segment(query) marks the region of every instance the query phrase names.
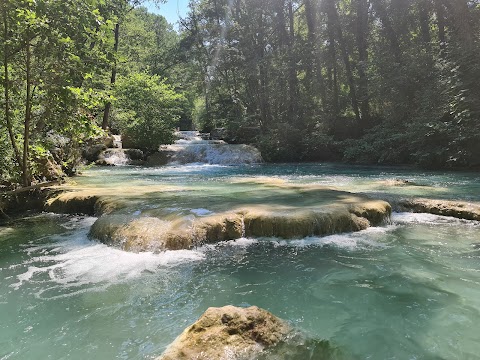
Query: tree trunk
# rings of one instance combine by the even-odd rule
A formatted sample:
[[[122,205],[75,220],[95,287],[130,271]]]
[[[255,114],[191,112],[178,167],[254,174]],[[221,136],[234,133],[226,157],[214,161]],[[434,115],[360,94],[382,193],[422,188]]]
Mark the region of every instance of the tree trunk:
[[[286,30],[286,22],[284,10],[285,8],[285,0],[276,0],[275,2],[276,20],[276,31],[278,35],[278,39],[280,47],[281,48],[283,48],[289,42],[288,38],[288,34]]]
[[[329,43],[328,49],[329,59],[327,68],[328,76],[328,86],[332,97],[331,101],[332,111],[335,116],[338,115],[339,109],[339,95],[338,86],[337,65],[336,52],[335,35],[335,31],[333,21],[331,17],[327,15],[327,24]]]
[[[328,16],[332,16],[332,21],[335,27],[345,67],[346,74],[349,87],[349,91],[351,102],[352,108],[355,114],[356,119],[359,124],[361,121],[357,98],[355,84],[352,71],[350,62],[349,55],[340,22],[338,14],[336,7],[335,0],[329,0],[328,5]]]
[[[317,27],[317,13],[315,8],[313,5],[311,0],[304,0],[305,8],[305,13],[307,25],[308,35],[308,41],[311,52],[313,59],[313,63],[316,65],[314,70],[311,61],[309,61],[306,67],[307,77],[307,84],[311,84],[314,77],[313,74],[315,74],[320,88],[320,97],[322,102],[322,106],[325,108],[327,103],[326,98],[327,98],[326,94],[325,83],[324,78],[322,72],[322,66],[321,55],[318,50]]]
[[[391,49],[397,63],[402,64],[402,59],[400,45],[396,31],[394,30],[393,25],[385,7],[381,0],[371,0],[375,11],[382,23],[386,36],[389,41]]]
[[[429,16],[430,8],[429,0],[419,0],[419,15],[420,29],[423,43],[428,53],[431,49],[431,38],[430,31]]]
[[[264,54],[265,48],[265,35],[264,22],[263,20],[264,16],[263,11],[260,11],[258,22],[258,30],[257,47],[258,69],[258,80],[259,104],[261,123],[261,128],[267,127],[270,121],[269,111],[269,107],[267,99],[267,72],[265,64]]]
[[[445,14],[443,5],[441,0],[434,0],[435,2],[435,9],[437,21],[438,31],[438,38],[440,49],[443,50],[445,49],[446,40],[445,31]]]
[[[8,60],[9,62],[8,53],[8,41],[7,43],[8,35],[8,13],[7,6],[8,2],[5,1],[3,4],[4,40],[3,68],[4,72],[4,87],[5,109],[5,119],[11,145],[14,152],[15,158],[19,168],[21,169],[22,165],[22,162],[20,154],[15,138],[13,131],[13,127],[11,122],[10,101],[10,92],[9,75]]]
[[[111,86],[112,90],[115,84],[116,80],[117,68],[117,63],[116,59],[118,51],[119,35],[119,24],[118,22],[115,26],[114,33],[114,56],[112,69],[111,80]],[[108,128],[109,122],[109,118],[112,104],[111,104],[110,100],[106,105],[104,112],[102,124],[102,129],[106,130]]]
[[[289,24],[290,32],[288,41],[289,57],[289,68],[288,75],[289,81],[289,116],[292,120],[296,115],[298,91],[296,63],[296,58],[294,48],[295,35],[294,28],[294,20],[293,5],[292,0],[290,0],[288,4]]]
[[[368,44],[367,40],[368,32],[368,0],[356,0],[357,20],[357,29],[356,36],[359,58],[358,70],[359,78],[359,91],[358,100],[361,113],[362,127],[365,127],[369,121],[370,116],[368,86],[368,80],[366,70],[368,67]]]
[[[29,168],[29,147],[30,133],[32,100],[31,81],[31,45],[29,40],[26,45],[26,97],[25,110],[24,133],[23,151],[22,172],[23,186],[31,186],[31,180]]]

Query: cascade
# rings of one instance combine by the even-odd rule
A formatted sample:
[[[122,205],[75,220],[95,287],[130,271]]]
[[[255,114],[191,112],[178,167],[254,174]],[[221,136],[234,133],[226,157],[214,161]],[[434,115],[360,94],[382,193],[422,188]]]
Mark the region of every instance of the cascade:
[[[130,159],[123,149],[119,148],[110,148],[112,149],[107,149],[103,154],[103,160],[105,165],[121,166],[129,164],[130,160]]]
[[[174,144],[162,146],[159,151],[167,157],[167,163],[179,164],[198,163],[225,165],[252,164],[264,162],[258,149],[252,146],[243,144],[228,144],[222,140],[203,140],[198,131],[178,131],[176,134],[178,139]]]

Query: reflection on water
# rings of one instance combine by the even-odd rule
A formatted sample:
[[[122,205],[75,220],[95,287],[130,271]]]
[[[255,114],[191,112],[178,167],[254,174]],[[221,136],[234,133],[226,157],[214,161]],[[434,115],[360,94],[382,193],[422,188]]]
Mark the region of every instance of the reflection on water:
[[[326,352],[333,358],[378,359],[478,359],[480,323],[480,223],[471,221],[457,220],[433,215],[400,213],[393,216],[392,224],[355,233],[287,241],[273,238],[240,239],[187,251],[133,254],[120,251],[88,240],[86,235],[94,219],[46,214],[21,221],[8,228],[0,228],[0,359],[92,358],[107,359],[142,359],[157,356],[188,325],[194,321],[210,306],[237,305],[242,306],[255,305],[265,308],[294,325],[309,339],[294,343],[298,348],[277,349],[265,358],[305,359],[307,354]],[[198,189],[213,197],[209,189],[227,192],[227,183],[241,177],[250,178],[257,173],[295,183],[318,183],[330,181],[339,188],[364,192],[381,190],[378,181],[388,178],[404,178],[432,188],[441,188],[444,196],[469,198],[478,194],[475,174],[431,174],[427,177],[407,171],[396,173],[386,171],[381,174],[358,171],[361,175],[349,175],[345,169],[318,165],[299,166],[225,167],[205,167],[148,169],[136,168],[97,170],[88,172],[79,182],[96,186],[104,182],[106,187],[134,180],[143,186],[154,183],[168,183]],[[205,202],[188,208],[199,216],[211,210]],[[410,191],[407,186],[389,186],[388,191]],[[237,182],[236,186],[253,186]]]

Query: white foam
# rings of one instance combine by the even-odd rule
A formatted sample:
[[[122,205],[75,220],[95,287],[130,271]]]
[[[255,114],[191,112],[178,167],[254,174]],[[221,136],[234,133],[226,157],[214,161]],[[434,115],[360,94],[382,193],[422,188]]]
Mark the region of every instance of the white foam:
[[[184,131],[175,133],[178,139],[174,144],[161,146],[161,150],[165,150],[171,152],[171,164],[197,164],[202,163],[224,165],[253,164],[263,162],[260,152],[252,146],[241,144],[232,145],[220,140],[203,140],[198,132],[193,131],[185,132]]]
[[[212,214],[213,212],[207,209],[201,208],[197,208],[199,209],[191,209],[190,212],[198,216],[206,216]]]
[[[104,152],[104,159],[107,164],[118,166],[123,166],[128,164],[130,160],[125,152],[121,149],[109,149]]]
[[[140,276],[145,272],[156,272],[162,268],[175,266],[187,262],[204,260],[205,255],[198,251],[181,250],[177,251],[168,251],[157,254],[148,252],[140,253],[130,253],[88,240],[87,235],[88,229],[83,228],[73,234],[69,233],[58,237],[53,244],[38,246],[31,246],[23,250],[32,257],[22,264],[28,268],[24,272],[16,276],[18,281],[10,286],[17,290],[26,282],[52,282],[57,285],[68,287],[76,287],[88,284],[103,285],[126,281]]]
[[[230,246],[247,247],[258,243],[258,240],[253,238],[245,238],[244,237],[234,240],[227,241],[224,243]]]
[[[403,212],[401,213],[392,213],[392,219],[393,223],[400,224],[429,224],[433,225],[440,224],[463,224],[480,225],[480,222],[476,221],[460,219],[450,217],[431,214],[425,213],[417,213]]]
[[[386,227],[372,227],[365,230],[353,233],[336,234],[322,237],[316,237],[314,236],[301,239],[291,240],[271,240],[278,246],[290,246],[302,248],[312,246],[333,246],[339,248],[350,250],[362,249],[383,248],[388,247],[387,243],[380,241],[385,233],[392,230],[393,226]]]

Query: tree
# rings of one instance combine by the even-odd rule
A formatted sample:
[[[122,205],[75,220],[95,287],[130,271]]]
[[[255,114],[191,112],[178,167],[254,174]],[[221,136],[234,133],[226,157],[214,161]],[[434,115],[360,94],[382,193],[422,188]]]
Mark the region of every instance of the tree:
[[[55,161],[67,171],[73,166],[74,159],[59,152],[49,151],[52,145],[51,139],[58,135],[71,139],[72,146],[83,138],[88,137],[95,128],[88,115],[85,98],[79,98],[73,89],[81,87],[85,78],[92,75],[97,67],[101,66],[101,50],[104,42],[100,39],[106,22],[99,12],[95,1],[81,4],[73,0],[59,2],[48,0],[38,1],[20,0],[11,2],[3,2],[3,32],[2,40],[3,77],[2,82],[4,98],[3,115],[5,126],[8,130],[11,148],[16,163],[4,176],[10,181],[16,181],[20,176],[22,185],[27,186],[34,180],[48,175],[39,167],[40,163],[53,165]],[[94,91],[89,94],[95,97]]]
[[[156,75],[151,76],[145,73],[133,73],[126,76],[120,76],[115,91],[118,104],[115,115],[118,126],[126,141],[137,148],[143,149],[147,151],[156,151],[161,144],[167,144],[172,142],[174,138],[172,130],[174,126],[179,119],[185,105],[186,99],[180,94],[176,93],[172,87],[168,85]]]

